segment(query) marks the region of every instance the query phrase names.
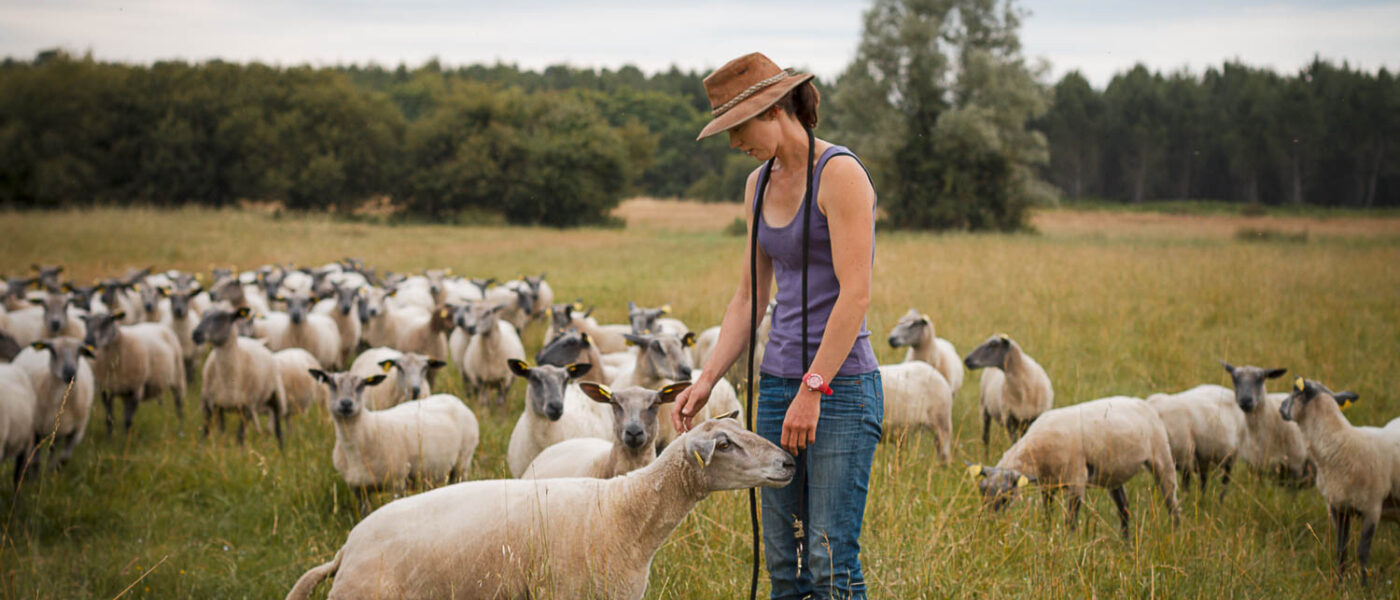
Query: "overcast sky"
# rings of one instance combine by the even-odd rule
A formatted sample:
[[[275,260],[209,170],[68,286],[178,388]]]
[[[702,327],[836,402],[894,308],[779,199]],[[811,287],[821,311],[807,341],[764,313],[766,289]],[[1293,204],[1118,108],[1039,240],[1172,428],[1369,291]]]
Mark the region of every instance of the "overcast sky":
[[[614,67],[631,63],[649,72],[675,66],[706,71],[745,51],[762,50],[781,65],[805,67],[825,78],[834,78],[853,57],[861,29],[861,14],[870,1],[807,0],[625,1],[518,0],[514,2],[430,0],[0,0],[0,55],[29,59],[40,49],[60,47],[81,53],[90,50],[98,59],[144,63],[162,59],[260,61],[280,64],[419,63],[436,56],[446,65],[504,61],[532,69],[564,62],[575,66]],[[1121,0],[1023,0],[1018,4],[1029,12],[1021,28],[1025,56],[1050,62],[1052,80],[1073,68],[1082,71],[1097,87],[1138,61],[1163,71],[1186,67],[1196,72],[1230,59],[1291,73],[1317,55],[1370,70],[1400,67],[1400,0],[1186,0],[1145,2]]]

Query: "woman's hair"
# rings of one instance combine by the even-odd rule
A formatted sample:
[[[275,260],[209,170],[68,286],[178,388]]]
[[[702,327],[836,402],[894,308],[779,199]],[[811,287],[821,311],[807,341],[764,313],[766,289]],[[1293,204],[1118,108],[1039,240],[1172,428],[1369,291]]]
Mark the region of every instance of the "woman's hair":
[[[792,115],[803,125],[809,129],[814,129],[819,122],[818,109],[820,102],[820,95],[811,80],[797,86],[774,105],[785,112]]]

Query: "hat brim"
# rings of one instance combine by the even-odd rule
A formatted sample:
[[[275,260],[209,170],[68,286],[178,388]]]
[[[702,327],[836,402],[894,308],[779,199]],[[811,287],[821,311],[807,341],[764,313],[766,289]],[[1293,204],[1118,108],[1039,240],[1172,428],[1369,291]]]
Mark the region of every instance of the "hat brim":
[[[800,74],[795,76],[785,78],[748,98],[736,105],[728,111],[712,120],[705,126],[697,137],[697,141],[735,127],[761,114],[782,99],[785,95],[798,86],[812,79],[814,74]]]

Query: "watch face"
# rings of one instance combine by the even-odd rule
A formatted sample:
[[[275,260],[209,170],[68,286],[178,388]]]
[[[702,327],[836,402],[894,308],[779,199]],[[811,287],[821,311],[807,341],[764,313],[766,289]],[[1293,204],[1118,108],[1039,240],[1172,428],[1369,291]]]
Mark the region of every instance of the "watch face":
[[[819,374],[813,373],[809,373],[804,380],[804,383],[810,388],[817,389],[821,387],[823,382],[822,378]]]

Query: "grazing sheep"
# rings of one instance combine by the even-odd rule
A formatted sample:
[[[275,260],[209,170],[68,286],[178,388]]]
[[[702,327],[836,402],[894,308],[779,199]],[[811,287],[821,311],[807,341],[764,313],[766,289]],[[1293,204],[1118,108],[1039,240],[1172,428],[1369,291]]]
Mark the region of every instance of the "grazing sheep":
[[[257,340],[237,336],[234,329],[235,322],[249,318],[249,309],[244,306],[233,311],[217,304],[205,312],[193,335],[197,343],[210,343],[211,349],[203,368],[203,383],[201,391],[201,404],[204,415],[204,436],[209,437],[211,419],[217,414],[221,431],[224,426],[224,412],[230,410],[238,411],[241,416],[238,437],[240,445],[244,443],[247,421],[255,419],[257,411],[267,410],[272,413],[275,436],[281,449],[283,443],[282,419],[287,410],[286,395],[274,353]]]
[[[15,365],[0,364],[0,462],[15,458],[14,485],[17,492],[26,470],[35,439],[35,422],[38,400],[29,377],[25,370]]]
[[[1019,493],[1019,489],[1031,483],[1039,483],[1048,505],[1057,489],[1064,489],[1069,496],[1068,523],[1074,529],[1087,484],[1107,488],[1118,509],[1124,539],[1129,536],[1129,515],[1124,484],[1145,467],[1151,471],[1168,510],[1175,520],[1178,513],[1175,470],[1166,431],[1155,411],[1141,399],[1117,396],[1046,411],[1028,428],[1023,436],[1004,453],[995,467],[971,466],[970,473],[982,476],[979,486],[985,501],[993,511],[1000,510]]]
[[[1279,410],[1288,393],[1266,393],[1265,381],[1283,376],[1287,370],[1283,368],[1267,369],[1251,366],[1236,367],[1220,360],[1232,380],[1237,405],[1244,412],[1247,433],[1241,456],[1245,463],[1261,472],[1273,475],[1280,481],[1293,485],[1309,485],[1315,474],[1315,466],[1302,433],[1297,424],[1283,419]]]
[[[931,364],[921,361],[879,366],[884,400],[884,417],[883,424],[886,429],[909,429],[919,427],[927,428],[933,432],[938,445],[939,458],[945,464],[951,461],[952,426],[951,421],[953,394],[951,387],[942,374]]]
[[[499,319],[500,307],[477,304],[472,307],[473,319],[467,331],[470,335],[459,367],[468,385],[467,390],[477,390],[479,402],[485,402],[488,389],[494,388],[498,391],[496,405],[505,405],[507,391],[513,382],[514,375],[507,361],[512,359],[524,361],[525,351],[516,330],[511,324]]]
[[[989,427],[992,420],[1002,423],[1013,443],[1029,427],[1040,414],[1050,409],[1053,404],[1054,393],[1051,381],[1042,367],[1020,348],[1019,344],[1003,334],[993,336],[971,352],[963,362],[968,369],[992,367],[983,372],[980,383],[980,412],[982,420],[982,438],[985,453],[989,443]]]
[[[312,369],[319,369],[321,365],[312,354],[301,348],[287,348],[273,353],[287,406],[287,417],[310,410],[321,397],[322,388],[308,371]]]
[[[930,317],[911,308],[898,322],[889,334],[888,342],[892,348],[909,346],[904,362],[921,361],[931,364],[944,376],[955,395],[961,389],[964,379],[964,366],[954,345],[947,340],[936,336],[935,328]]]
[[[356,301],[360,293],[361,287],[336,284],[332,284],[329,295],[315,305],[312,312],[328,316],[336,324],[340,338],[340,355],[343,360],[347,360],[357,352],[362,336],[363,326],[355,310]]]
[[[477,481],[446,487],[389,503],[358,523],[332,561],[305,572],[286,598],[304,600],[324,578],[335,574],[329,598],[582,598],[639,599],[645,594],[652,557],[688,513],[711,492],[761,486],[782,487],[792,480],[796,461],[779,447],[744,429],[736,420],[724,419],[704,423],[681,438],[645,468],[611,480],[571,479]]]
[[[584,396],[577,386],[570,386],[569,382],[585,373],[592,366],[585,363],[559,367],[544,365],[529,367],[523,360],[509,360],[509,369],[527,381],[525,407],[512,432],[508,446],[507,463],[513,477],[519,477],[541,451],[563,440],[582,437],[610,439],[613,427],[610,421],[610,415]]]
[[[1356,394],[1348,392],[1334,393],[1318,382],[1297,378],[1293,391],[1280,407],[1281,416],[1300,427],[1317,468],[1317,488],[1327,503],[1330,517],[1337,537],[1335,549],[1338,580],[1343,576],[1351,520],[1354,515],[1361,518],[1362,526],[1357,551],[1364,586],[1368,582],[1371,543],[1380,519],[1400,520],[1400,419],[1393,420],[1384,428],[1352,426],[1342,413],[1342,406],[1356,400]]]
[[[1173,460],[1179,475],[1181,490],[1188,489],[1192,471],[1198,471],[1202,493],[1206,489],[1209,471],[1218,466],[1221,471],[1222,488],[1220,496],[1222,502],[1230,482],[1232,466],[1246,442],[1248,433],[1244,413],[1236,404],[1233,391],[1217,385],[1203,385],[1175,394],[1153,394],[1145,400],[1157,413],[1167,432]]]
[[[630,472],[650,464],[656,456],[655,442],[658,431],[658,410],[660,406],[672,402],[679,393],[690,386],[689,382],[668,385],[659,391],[630,388],[613,393],[608,387],[583,381],[578,387],[591,400],[611,407],[613,418],[613,439],[609,441],[596,438],[577,438],[565,440],[550,446],[540,453],[520,477],[524,479],[535,479],[569,477],[586,477],[607,479]]]
[[[479,424],[472,412],[455,396],[442,394],[404,403],[387,410],[373,411],[365,409],[362,395],[365,387],[378,385],[386,379],[382,374],[364,378],[352,373],[327,373],[315,368],[309,372],[329,390],[328,408],[335,426],[336,442],[333,451],[333,464],[352,491],[360,496],[364,512],[368,512],[368,493],[385,489],[400,490],[413,481],[426,480],[435,484],[448,483],[462,479],[468,473],[479,438]]]
[[[124,431],[130,433],[135,413],[142,399],[154,399],[167,390],[174,399],[177,417],[183,420],[186,385],[179,341],[171,330],[154,323],[141,323],[133,325],[119,325],[125,314],[95,313],[84,317],[87,333],[84,343],[94,348],[96,358],[92,367],[106,413],[107,433],[111,435],[113,416],[113,396],[122,396],[124,404]]]
[[[84,438],[94,399],[94,375],[87,360],[95,360],[95,353],[78,339],[69,336],[35,342],[17,356],[13,364],[26,372],[37,398],[33,434],[37,440],[52,436],[47,463],[49,470],[59,469],[70,460],[77,446]]]
[[[579,381],[588,381],[610,386],[612,379],[611,369],[604,364],[602,356],[587,334],[571,328],[556,337],[539,351],[536,357],[536,363],[563,367],[573,363],[588,363],[594,365]]]
[[[447,364],[443,361],[415,353],[406,353],[390,348],[379,347],[367,350],[355,359],[349,371],[364,378],[377,374],[384,374],[387,378],[383,384],[374,386],[364,392],[365,406],[370,410],[384,410],[407,401],[425,398],[432,394],[431,385],[437,371]]]
[[[277,296],[275,300],[286,303],[287,324],[281,335],[271,334],[267,337],[269,349],[280,350],[291,348],[302,348],[311,353],[321,365],[327,367],[340,365],[342,361],[339,327],[330,316],[310,311],[314,299],[308,293],[299,291]]]

